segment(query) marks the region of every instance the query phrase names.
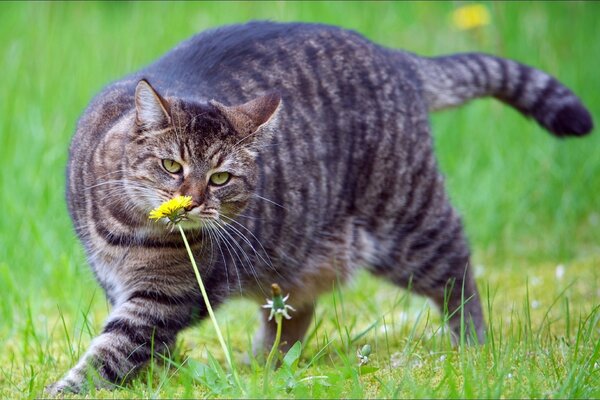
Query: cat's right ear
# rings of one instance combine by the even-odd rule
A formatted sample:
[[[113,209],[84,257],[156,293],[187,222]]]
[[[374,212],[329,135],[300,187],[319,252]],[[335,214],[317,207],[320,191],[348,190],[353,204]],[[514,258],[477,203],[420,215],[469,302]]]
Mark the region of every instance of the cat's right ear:
[[[144,78],[137,83],[135,94],[136,124],[146,130],[152,130],[163,129],[170,125],[171,119],[169,112],[169,104]]]
[[[278,92],[273,91],[242,104],[233,106],[226,106],[214,100],[210,100],[210,104],[217,108],[227,119],[232,125],[239,135],[247,137],[260,131],[264,131],[264,127],[271,124],[275,120],[281,104],[281,98]]]

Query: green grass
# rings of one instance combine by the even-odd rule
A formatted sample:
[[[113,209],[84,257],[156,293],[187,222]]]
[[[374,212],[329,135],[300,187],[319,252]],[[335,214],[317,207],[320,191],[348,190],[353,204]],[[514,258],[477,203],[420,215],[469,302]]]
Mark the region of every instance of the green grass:
[[[3,212],[0,224],[0,398],[40,397],[44,386],[54,381],[72,366],[101,328],[109,308],[86,264],[84,254],[72,231],[64,200],[64,172],[69,141],[78,117],[94,94],[109,82],[148,63],[185,38],[206,28],[253,19],[318,21],[355,29],[378,43],[427,55],[479,50],[517,59],[553,73],[580,95],[596,119],[600,119],[598,3],[489,3],[493,23],[476,33],[456,31],[448,22],[453,3],[254,3],[0,3],[0,53],[2,80],[0,87],[0,202]],[[451,348],[440,317],[426,301],[361,273],[352,284],[322,297],[301,357],[273,374],[269,396],[282,397],[600,397],[600,156],[600,134],[577,140],[556,140],[502,104],[485,99],[458,110],[432,115],[437,152],[454,203],[463,214],[474,253],[474,262],[491,334],[487,345],[457,351]],[[154,362],[122,391],[89,393],[89,397],[239,397],[220,369],[226,362],[210,324],[205,323],[183,333],[170,362]],[[237,299],[219,310],[217,316],[235,357],[247,396],[262,397],[262,366],[259,362],[244,363],[255,327],[255,305]],[[374,348],[368,368],[357,368],[356,349],[367,342]],[[564,276],[555,273],[564,264]]]

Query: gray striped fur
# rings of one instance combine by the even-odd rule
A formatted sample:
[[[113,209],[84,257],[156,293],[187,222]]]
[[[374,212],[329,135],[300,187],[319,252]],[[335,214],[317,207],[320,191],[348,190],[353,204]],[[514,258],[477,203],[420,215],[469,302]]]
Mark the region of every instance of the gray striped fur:
[[[541,126],[558,136],[583,135],[589,133],[592,127],[591,116],[572,92],[548,74],[517,62],[488,55],[476,54],[462,54],[429,59],[418,58],[416,62],[418,73],[423,83],[424,95],[430,111],[456,106],[476,97],[492,96],[509,104],[527,116],[533,116]]]
[[[440,308],[453,315],[449,321],[454,336],[460,335],[460,301],[468,324],[473,324],[478,340],[484,340],[484,323],[477,290],[469,266],[469,251],[459,216],[450,205],[432,149],[427,111],[457,105],[475,97],[495,96],[534,118],[557,135],[580,135],[592,130],[590,115],[570,91],[546,74],[514,62],[477,53],[429,59],[381,47],[352,32],[322,25],[257,22],[208,31],[185,41],[150,66],[106,87],[91,103],[80,120],[70,149],[67,195],[70,214],[87,253],[89,262],[113,307],[104,327],[77,365],[49,389],[49,393],[83,390],[90,365],[98,373],[95,383],[101,387],[123,382],[150,359],[151,351],[167,352],[180,330],[203,318],[206,313],[179,234],[147,219],[149,210],[177,194],[192,194],[197,221],[184,225],[215,307],[231,296],[243,295],[263,303],[271,283],[277,281],[298,311],[284,327],[284,342],[290,345],[303,336],[310,322],[316,297],[364,266],[375,274],[433,299]],[[208,185],[208,176],[221,168],[234,175],[222,188]],[[161,159],[173,159],[184,165],[183,175],[168,174],[161,166]],[[269,346],[273,337],[272,326],[264,324],[256,347]]]

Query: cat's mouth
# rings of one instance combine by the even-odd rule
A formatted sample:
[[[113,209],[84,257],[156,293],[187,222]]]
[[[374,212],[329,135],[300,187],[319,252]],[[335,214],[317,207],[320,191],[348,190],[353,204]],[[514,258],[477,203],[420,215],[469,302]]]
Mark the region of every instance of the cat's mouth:
[[[219,213],[217,209],[213,208],[203,208],[197,207],[188,211],[187,215],[189,219],[201,220],[212,219],[219,220]]]
[[[203,209],[195,208],[186,213],[186,218],[179,224],[185,229],[197,229],[201,228],[214,226],[219,220],[219,212],[215,209]]]

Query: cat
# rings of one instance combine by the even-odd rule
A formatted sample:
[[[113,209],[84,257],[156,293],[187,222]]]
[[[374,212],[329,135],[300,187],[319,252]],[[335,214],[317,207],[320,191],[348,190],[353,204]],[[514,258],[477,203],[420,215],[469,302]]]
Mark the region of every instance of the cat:
[[[453,338],[461,336],[461,313],[472,341],[484,341],[485,332],[480,300],[469,263],[470,252],[459,215],[450,205],[433,152],[427,112],[459,105],[476,97],[493,96],[531,117],[556,136],[583,136],[594,128],[590,114],[573,93],[548,74],[513,61],[479,53],[426,58],[376,45],[355,32],[325,25],[297,23],[254,22],[209,30],[183,42],[152,64],[110,85],[95,97],[80,119],[70,148],[67,172],[67,202],[76,232],[84,247],[91,267],[112,307],[105,326],[81,359],[62,379],[47,388],[49,394],[84,391],[89,370],[95,369],[94,385],[114,388],[150,360],[152,350],[165,353],[174,343],[178,332],[205,317],[206,312],[179,233],[148,219],[148,211],[176,195],[189,195],[194,199],[184,226],[214,307],[239,294],[262,303],[272,282],[278,283],[297,311],[283,326],[283,343],[290,345],[303,338],[312,318],[316,297],[362,268],[431,299],[448,315]],[[256,351],[270,347],[274,337],[274,326],[262,312],[262,326],[255,341]]]

